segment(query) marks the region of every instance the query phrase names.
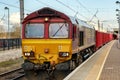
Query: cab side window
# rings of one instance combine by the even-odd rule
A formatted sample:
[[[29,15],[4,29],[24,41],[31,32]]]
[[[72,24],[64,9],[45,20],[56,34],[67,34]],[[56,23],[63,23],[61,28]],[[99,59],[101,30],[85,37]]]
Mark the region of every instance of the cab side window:
[[[85,45],[84,44],[84,32],[83,31],[79,31],[79,46]]]

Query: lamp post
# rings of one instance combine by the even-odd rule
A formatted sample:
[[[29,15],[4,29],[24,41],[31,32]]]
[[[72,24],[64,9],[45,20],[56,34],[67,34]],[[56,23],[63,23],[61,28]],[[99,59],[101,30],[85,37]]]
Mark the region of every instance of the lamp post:
[[[119,27],[118,32],[118,38],[119,36],[118,41],[118,47],[120,47],[120,9],[119,11],[120,7],[120,2],[118,1],[116,1],[116,4],[119,4],[119,9],[117,9],[115,10],[119,13],[117,14],[118,18],[117,17],[118,21]]]
[[[8,10],[8,32],[7,36],[8,40],[7,39],[8,43],[8,50],[9,48],[9,40],[10,36],[9,29],[9,9],[10,8],[6,7],[3,9]]]

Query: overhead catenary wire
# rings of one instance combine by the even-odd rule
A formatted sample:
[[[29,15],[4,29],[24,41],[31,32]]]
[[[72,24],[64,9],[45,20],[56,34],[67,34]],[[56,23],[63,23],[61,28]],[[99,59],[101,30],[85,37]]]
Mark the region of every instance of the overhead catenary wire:
[[[72,8],[69,6],[58,0],[55,0],[58,2],[71,10],[75,13],[76,13],[83,17],[83,18],[88,19],[88,18],[78,12],[77,12]],[[13,5],[2,2],[0,2],[0,4],[2,4],[7,5],[11,7],[18,8],[19,10],[20,7]],[[49,5],[38,0],[35,0],[41,3],[50,7],[53,7]],[[33,12],[31,10],[25,9],[23,9],[29,12]]]
[[[57,2],[63,5],[75,13],[79,14],[79,15],[88,20],[88,18],[76,11],[72,8],[69,6],[58,0],[56,0]]]
[[[76,13],[74,17],[76,17],[76,16],[78,13],[79,12],[77,12],[73,9],[65,4],[59,1],[58,2],[71,10]],[[36,0],[36,1],[45,5],[52,8],[54,6],[51,6],[39,0]],[[81,15],[83,16],[82,13]],[[80,14],[81,13],[79,13],[79,14]],[[85,16],[84,15],[84,17],[85,17]],[[87,19],[87,18],[86,17],[86,19]]]
[[[55,0],[58,2],[68,8],[75,13],[78,14],[83,17],[87,19],[89,18],[87,18],[78,12],[77,12],[72,8],[69,6],[58,0]],[[54,7],[52,6],[51,6],[39,0],[35,0],[38,2],[50,7]],[[76,15],[75,16],[76,18]]]
[[[53,7],[39,0],[36,0],[36,1],[45,5],[49,7]]]
[[[20,9],[20,7],[6,3],[2,2],[0,2],[0,4],[8,5],[8,6]],[[76,11],[70,7],[60,1],[56,0],[56,1],[65,6],[71,10],[76,13]],[[38,0],[36,0],[36,1],[41,3],[50,7],[53,7],[49,5]],[[31,10],[25,9],[23,9],[29,12],[33,12]],[[87,19],[86,17],[79,13],[81,16]],[[77,11],[77,13],[78,13],[78,12]]]
[[[71,10],[76,13],[76,11],[67,5],[62,2],[58,0],[55,0],[58,2]]]
[[[92,12],[88,9],[78,0],[76,0],[79,4],[79,5],[83,7],[87,12],[92,14]],[[90,23],[94,17],[98,19],[99,20],[96,14],[96,12],[89,21]],[[98,9],[97,12],[98,14]]]
[[[79,4],[80,5],[87,11],[91,13],[91,11],[90,11],[78,0],[76,0]]]
[[[60,0],[55,0],[58,2],[71,10],[76,14],[75,16],[79,15],[85,18],[85,19],[89,19],[87,17],[83,15],[79,12],[74,9],[72,8],[74,7],[71,7],[64,3]],[[0,5],[1,4],[7,5],[11,7],[18,8],[19,9],[21,7],[10,4],[6,3],[0,1]],[[92,12],[88,9],[87,8],[87,7],[82,4],[79,0],[76,0],[78,3],[80,5],[87,11],[90,13]],[[48,4],[45,4],[47,3],[40,0],[35,0],[45,5],[51,7],[55,7],[53,6],[52,6]],[[28,9],[24,9],[27,11],[32,12],[32,11]],[[93,17],[97,17],[98,20],[98,17],[96,16]],[[90,21],[92,19],[87,20]]]
[[[0,4],[8,5],[8,6],[20,9],[20,7],[13,5],[2,2],[0,2]],[[31,10],[25,9],[23,9],[29,12],[33,12]]]

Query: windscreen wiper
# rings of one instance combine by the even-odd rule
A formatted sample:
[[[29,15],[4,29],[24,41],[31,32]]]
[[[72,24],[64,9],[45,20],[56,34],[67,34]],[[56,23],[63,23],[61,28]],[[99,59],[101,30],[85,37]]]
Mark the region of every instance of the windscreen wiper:
[[[65,23],[64,24],[60,26],[60,27],[52,36],[54,37],[59,31],[63,26]]]

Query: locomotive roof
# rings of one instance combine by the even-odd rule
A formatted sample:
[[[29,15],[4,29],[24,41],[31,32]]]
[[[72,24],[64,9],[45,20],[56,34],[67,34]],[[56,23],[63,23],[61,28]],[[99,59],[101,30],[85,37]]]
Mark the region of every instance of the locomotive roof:
[[[35,18],[41,17],[45,16],[43,17],[47,16],[51,16],[54,17],[52,16],[56,17],[60,17],[66,20],[69,20],[69,17],[63,13],[55,10],[48,7],[44,7],[46,8],[43,8],[34,12],[29,14],[24,20],[23,23],[27,21]]]
[[[94,27],[88,24],[84,21],[77,18],[71,17],[72,16],[69,17],[72,23],[75,24],[79,24],[81,26],[94,29]]]
[[[86,22],[76,18],[69,16],[68,16],[65,14],[61,12],[55,10],[48,7],[44,7],[46,8],[43,8],[34,12],[30,14],[24,19],[23,23],[29,20],[42,16],[49,16],[47,15],[54,16],[58,16],[63,18],[72,22],[72,24],[79,24],[80,26],[89,27],[87,28],[92,28],[93,30],[94,27],[87,24]]]

